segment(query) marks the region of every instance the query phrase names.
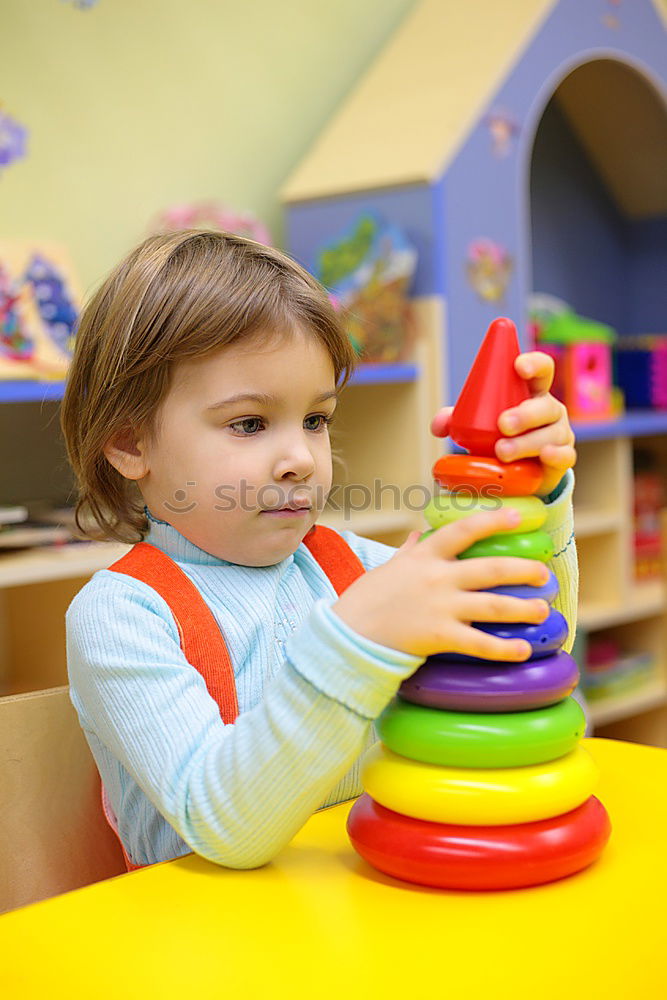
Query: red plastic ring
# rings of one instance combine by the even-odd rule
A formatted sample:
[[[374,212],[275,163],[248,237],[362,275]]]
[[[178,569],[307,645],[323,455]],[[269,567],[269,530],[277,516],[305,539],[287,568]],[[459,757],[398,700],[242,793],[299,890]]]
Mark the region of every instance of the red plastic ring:
[[[605,808],[595,796],[589,797],[583,804],[564,814],[535,822],[501,826],[472,826],[434,823],[409,817],[386,809],[366,794],[355,802],[348,817],[347,831],[354,848],[369,864],[388,875],[410,882],[435,887],[462,890],[484,890],[513,889],[542,884],[574,874],[592,864],[603,851],[611,832],[611,824]]]

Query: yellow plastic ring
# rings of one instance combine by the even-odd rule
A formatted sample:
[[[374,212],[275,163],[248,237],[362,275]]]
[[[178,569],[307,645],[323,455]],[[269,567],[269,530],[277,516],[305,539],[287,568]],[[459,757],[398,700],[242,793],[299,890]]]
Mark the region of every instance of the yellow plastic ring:
[[[362,785],[368,794],[386,808],[408,816],[434,822],[470,825],[498,825],[530,822],[552,817],[576,808],[590,796],[597,781],[598,771],[593,759],[581,745],[561,758],[545,763],[514,768],[453,768],[418,762],[395,754],[380,743],[376,743],[363,757],[361,772]]]
[[[424,516],[431,527],[436,528],[461,520],[481,512],[493,512],[503,508],[511,508],[517,510],[521,516],[521,520],[515,528],[507,529],[508,533],[531,532],[540,529],[546,521],[547,511],[545,504],[536,496],[501,497],[496,495],[485,497],[476,496],[471,492],[462,491],[455,493],[445,492],[434,495],[424,510]]]

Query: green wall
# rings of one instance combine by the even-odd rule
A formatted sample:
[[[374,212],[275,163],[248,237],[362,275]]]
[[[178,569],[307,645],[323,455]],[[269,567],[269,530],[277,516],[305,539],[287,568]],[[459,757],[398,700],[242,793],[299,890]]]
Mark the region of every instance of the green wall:
[[[258,214],[269,226],[278,245],[282,240],[282,215],[277,194],[282,183],[416,0],[102,0],[88,11],[59,0],[1,0],[0,106],[29,129],[28,156],[0,171],[0,236],[54,239],[67,245],[85,290],[90,290],[126,250],[145,235],[155,214],[171,204],[212,198]]]

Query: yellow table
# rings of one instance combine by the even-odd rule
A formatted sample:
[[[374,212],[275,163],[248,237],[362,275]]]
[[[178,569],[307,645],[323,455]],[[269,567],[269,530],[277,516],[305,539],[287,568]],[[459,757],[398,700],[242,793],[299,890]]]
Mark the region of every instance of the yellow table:
[[[603,773],[598,792],[610,812],[614,829],[603,859],[582,874],[542,887],[510,892],[468,894],[420,888],[385,877],[368,867],[351,849],[345,831],[348,803],[315,815],[273,864],[247,873],[219,868],[192,855],[27,907],[0,918],[0,996],[8,998],[59,997],[136,1000],[182,997],[197,998],[351,997],[419,998],[570,1000],[657,1000],[667,995],[667,751],[607,740],[586,740]]]

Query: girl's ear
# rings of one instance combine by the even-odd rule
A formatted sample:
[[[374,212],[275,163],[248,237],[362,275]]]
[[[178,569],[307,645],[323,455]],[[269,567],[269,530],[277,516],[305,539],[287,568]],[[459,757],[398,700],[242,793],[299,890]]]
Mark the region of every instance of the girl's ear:
[[[111,465],[124,477],[131,480],[139,480],[145,477],[149,470],[148,454],[145,439],[138,437],[135,429],[129,426],[117,432],[107,443],[103,449],[103,453]]]

